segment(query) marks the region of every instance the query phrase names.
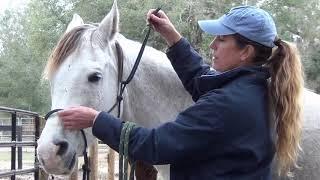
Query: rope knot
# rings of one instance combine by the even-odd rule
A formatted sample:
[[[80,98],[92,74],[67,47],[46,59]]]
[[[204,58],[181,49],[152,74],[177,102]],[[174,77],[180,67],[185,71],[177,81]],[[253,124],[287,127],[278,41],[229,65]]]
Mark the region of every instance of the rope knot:
[[[121,96],[117,96],[117,100],[120,101],[124,100],[122,99],[124,98],[120,95]]]
[[[90,167],[85,164],[82,165],[82,170],[88,172],[92,171],[90,170],[92,169],[88,168]]]

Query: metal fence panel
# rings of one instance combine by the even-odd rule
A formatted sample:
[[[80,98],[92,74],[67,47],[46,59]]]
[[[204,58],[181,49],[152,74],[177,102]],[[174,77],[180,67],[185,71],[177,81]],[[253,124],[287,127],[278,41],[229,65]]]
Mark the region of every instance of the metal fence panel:
[[[1,142],[0,143],[0,148],[5,147],[11,147],[11,171],[7,172],[1,172],[0,174],[0,178],[3,177],[9,177],[12,179],[10,180],[15,180],[17,174],[18,175],[26,174],[34,172],[34,178],[35,180],[39,180],[39,169],[37,157],[37,153],[36,149],[37,147],[37,143],[36,143],[40,135],[40,118],[38,114],[34,112],[17,109],[9,108],[0,106],[0,112],[3,112],[11,114],[11,141]],[[22,141],[22,130],[21,126],[17,126],[17,115],[23,115],[28,116],[34,118],[34,125],[35,129],[34,136],[34,141]],[[35,151],[34,168],[26,169],[21,169],[22,165],[22,154],[21,147],[32,146],[35,148],[34,153]],[[16,168],[16,158],[17,148],[18,150],[18,171]],[[3,125],[2,132],[3,130],[4,132],[5,128]]]

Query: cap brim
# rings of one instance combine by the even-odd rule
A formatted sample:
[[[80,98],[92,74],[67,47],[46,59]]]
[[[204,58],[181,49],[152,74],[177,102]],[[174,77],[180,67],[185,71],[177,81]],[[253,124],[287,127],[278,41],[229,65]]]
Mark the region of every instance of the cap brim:
[[[235,34],[236,32],[226,26],[221,23],[220,19],[216,19],[218,20],[202,20],[198,21],[198,23],[201,29],[205,32],[211,35],[226,35]]]

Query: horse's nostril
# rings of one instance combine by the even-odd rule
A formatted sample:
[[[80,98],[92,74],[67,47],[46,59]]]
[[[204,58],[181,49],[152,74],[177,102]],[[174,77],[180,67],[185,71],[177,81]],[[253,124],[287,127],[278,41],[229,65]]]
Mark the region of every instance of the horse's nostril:
[[[56,140],[58,141],[54,141],[54,143],[57,147],[58,146],[57,156],[58,155],[62,156],[63,155],[67,152],[68,146],[68,142],[64,140]]]

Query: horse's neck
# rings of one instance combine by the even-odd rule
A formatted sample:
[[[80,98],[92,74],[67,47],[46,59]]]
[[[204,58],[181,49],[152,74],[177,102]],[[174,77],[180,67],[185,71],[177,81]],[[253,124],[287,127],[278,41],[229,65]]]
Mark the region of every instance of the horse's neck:
[[[176,115],[185,108],[192,103],[190,95],[186,92],[177,76],[165,54],[150,47],[146,47],[138,69],[131,83],[127,87],[126,94],[124,99],[123,114],[122,116],[125,121],[134,121],[146,127],[153,127],[170,120],[174,120]],[[119,40],[124,52],[125,57],[124,64],[124,78],[126,78],[130,72],[140,48],[141,44],[127,39],[120,38]]]

